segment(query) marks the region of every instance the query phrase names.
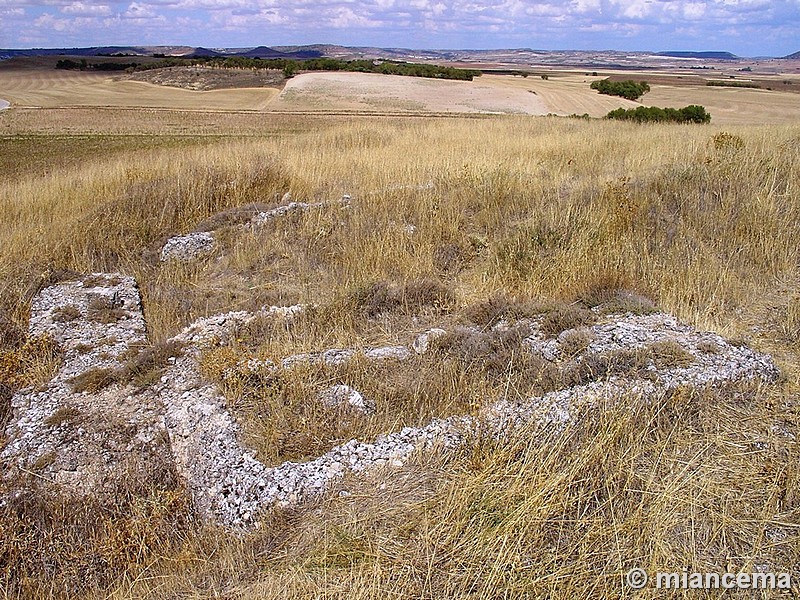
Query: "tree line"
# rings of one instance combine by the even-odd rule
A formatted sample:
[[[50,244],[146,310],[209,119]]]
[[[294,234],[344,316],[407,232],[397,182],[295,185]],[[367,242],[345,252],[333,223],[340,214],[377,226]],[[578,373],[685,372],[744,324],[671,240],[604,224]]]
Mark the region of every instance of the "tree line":
[[[609,112],[606,116],[607,119],[629,120],[640,123],[651,122],[701,123],[709,123],[711,120],[711,115],[706,111],[705,107],[698,105],[690,105],[679,109],[671,108],[648,107],[642,106],[631,109],[620,108]]]
[[[317,58],[300,60],[279,58],[266,59],[242,57],[167,58],[149,63],[108,63],[88,63],[85,58],[78,62],[68,59],[59,60],[56,64],[56,69],[81,70],[104,70],[115,71],[120,70],[141,71],[179,66],[206,66],[220,68],[282,70],[287,78],[300,71],[338,71],[361,72],[470,81],[481,74],[479,70],[462,69],[431,64],[410,63],[394,61],[352,60],[347,61],[333,58]]]

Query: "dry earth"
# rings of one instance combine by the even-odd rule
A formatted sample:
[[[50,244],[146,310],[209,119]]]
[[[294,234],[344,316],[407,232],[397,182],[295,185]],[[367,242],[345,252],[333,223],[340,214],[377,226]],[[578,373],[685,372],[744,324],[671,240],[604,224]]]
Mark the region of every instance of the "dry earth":
[[[599,95],[588,86],[596,78],[575,74],[557,75],[549,75],[547,80],[532,75],[528,77],[514,76],[485,75],[480,79],[496,90],[524,90],[528,93],[534,93],[546,105],[546,111],[559,115],[588,114],[593,117],[603,117],[610,111],[620,107],[629,108],[637,106],[637,103],[617,97]]]
[[[630,108],[640,104],[620,98],[600,95],[588,87],[592,81],[608,76],[650,80],[652,90],[640,100],[643,105],[680,107],[690,104],[701,104],[712,114],[713,122],[722,126],[756,123],[782,124],[800,121],[800,93],[794,92],[784,76],[776,76],[776,90],[708,87],[700,76],[662,72],[637,73],[607,71],[594,76],[582,71],[553,71],[546,80],[538,76],[485,75],[471,82],[437,80],[362,73],[305,73],[290,79],[281,93],[274,87],[240,87],[245,86],[276,85],[274,73],[263,75],[237,71],[227,83],[220,80],[216,72],[212,78],[204,76],[201,69],[189,69],[178,75],[171,69],[142,73],[141,78],[154,82],[137,81],[106,73],[59,71],[52,68],[21,68],[0,64],[0,89],[4,98],[17,108],[70,108],[83,107],[138,108],[219,111],[253,111],[325,114],[357,113],[366,114],[421,114],[488,113],[542,115],[550,113],[559,115],[584,114],[598,118],[619,107]],[[240,86],[235,89],[207,89],[216,86],[229,87]]]
[[[541,115],[549,113],[549,108],[535,95],[524,89],[503,88],[486,84],[481,78],[471,82],[436,80],[388,75],[360,73],[307,73],[298,76],[289,81],[271,107],[278,109],[325,110],[329,109],[373,111],[397,110],[402,111],[484,113],[511,113]]]
[[[760,89],[713,87],[704,86],[691,88],[674,86],[652,85],[651,91],[642,98],[642,103],[649,106],[672,107],[681,107],[690,104],[701,104],[712,114],[712,122],[721,125],[743,125],[755,122],[777,124],[786,124],[800,121],[800,94]]]
[[[651,91],[636,102],[599,94],[589,88],[592,81],[605,78],[607,74],[603,73],[595,77],[581,74],[552,75],[546,80],[532,76],[525,78],[517,76],[485,76],[480,78],[494,86],[533,90],[546,104],[549,112],[561,115],[584,114],[594,117],[601,117],[617,107],[632,108],[640,105],[678,108],[691,104],[702,104],[712,115],[713,123],[723,125],[739,125],[755,123],[788,123],[800,121],[800,94],[783,91],[760,89],[714,87],[706,86],[704,78],[691,85],[675,76],[670,84],[670,78],[662,76],[657,79],[665,83],[651,83]],[[653,74],[624,72],[615,74],[636,80],[649,80]]]
[[[0,69],[0,87],[4,98],[16,106],[44,108],[78,106],[144,107],[222,110],[263,110],[279,91],[272,88],[196,91],[132,81],[117,80],[106,73],[98,73],[46,70]]]

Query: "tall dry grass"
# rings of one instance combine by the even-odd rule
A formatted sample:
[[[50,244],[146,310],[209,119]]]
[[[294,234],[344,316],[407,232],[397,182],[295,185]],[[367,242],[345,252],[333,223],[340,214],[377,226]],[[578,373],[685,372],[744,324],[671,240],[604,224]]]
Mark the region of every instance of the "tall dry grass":
[[[298,351],[404,342],[425,326],[468,320],[471,306],[501,294],[518,301],[569,302],[613,286],[634,290],[700,328],[713,329],[776,353],[786,376],[779,390],[731,389],[718,394],[678,395],[657,404],[629,398],[627,410],[596,411],[556,440],[543,430],[445,459],[422,459],[405,469],[343,484],[352,494],[273,516],[261,531],[236,539],[181,521],[175,545],[150,544],[135,561],[114,563],[110,578],[91,578],[88,593],[104,597],[528,597],[625,597],[620,575],[635,564],[650,569],[749,569],[758,564],[797,571],[800,498],[797,471],[798,261],[800,257],[800,127],[746,127],[723,131],[713,126],[648,126],[572,119],[506,117],[474,119],[342,119],[315,129],[314,120],[278,135],[224,141],[199,147],[139,152],[135,163],[117,155],[42,175],[0,182],[0,305],[7,322],[22,328],[33,292],[70,271],[120,270],[138,277],[152,340],[163,340],[192,319],[212,312],[300,301],[319,305],[299,332],[265,332],[232,348],[232,356],[207,357],[207,366],[254,354],[274,358]],[[405,400],[357,431],[370,432],[474,405],[509,384],[503,373],[461,375],[457,363],[417,367],[428,377],[422,384],[402,371],[299,372],[282,387],[283,407],[276,410],[272,388],[248,396],[244,388],[228,389],[229,399],[264,459],[303,455],[353,433],[336,421],[310,431],[329,436],[298,449],[263,424],[271,414],[299,431],[298,421],[324,417],[316,411],[303,412],[306,390],[338,378],[373,387],[373,395]],[[248,203],[276,206],[287,191],[297,201],[324,201],[352,195],[350,207],[332,204],[246,231],[222,225],[216,254],[193,265],[159,264],[156,253],[167,236],[205,227],[213,215]],[[439,285],[453,301],[370,310],[364,291],[423,282]],[[61,588],[35,588],[50,573],[33,571],[28,588],[56,595]],[[111,540],[118,534],[109,523],[93,530]],[[13,551],[46,552],[32,540]],[[18,560],[5,545],[0,562]]]

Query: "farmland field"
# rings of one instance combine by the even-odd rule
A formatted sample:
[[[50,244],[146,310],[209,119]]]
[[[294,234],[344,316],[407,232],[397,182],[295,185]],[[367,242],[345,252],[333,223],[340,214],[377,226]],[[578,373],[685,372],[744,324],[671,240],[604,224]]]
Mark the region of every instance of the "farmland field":
[[[132,80],[124,76],[98,72],[59,71],[46,64],[22,62],[20,68],[8,62],[0,65],[0,97],[18,108],[61,109],[86,107],[135,109],[140,108],[214,112],[254,111],[272,113],[424,115],[429,114],[475,114],[584,115],[600,117],[617,108],[631,108],[639,105],[680,107],[689,104],[702,104],[711,113],[716,125],[741,125],[751,123],[790,123],[800,121],[800,95],[788,84],[793,80],[776,76],[760,83],[765,85],[774,80],[775,90],[706,86],[706,78],[678,76],[670,73],[608,72],[611,76],[638,79],[653,78],[652,90],[636,103],[617,97],[601,95],[588,87],[591,82],[605,76],[572,71],[552,71],[545,80],[536,75],[526,77],[488,74],[471,81],[448,81],[362,73],[306,73],[287,80],[284,87],[242,87],[201,91]],[[136,75],[137,79],[160,80],[155,71]],[[190,86],[191,77],[184,77],[183,87]],[[245,82],[254,80],[244,74],[239,78]]]
[[[57,108],[79,106],[172,108],[210,110],[261,110],[278,94],[277,90],[271,88],[199,91],[194,91],[133,81],[121,80],[106,73],[97,72],[64,71],[46,67],[16,69],[0,63],[0,96],[15,106],[26,107]]]

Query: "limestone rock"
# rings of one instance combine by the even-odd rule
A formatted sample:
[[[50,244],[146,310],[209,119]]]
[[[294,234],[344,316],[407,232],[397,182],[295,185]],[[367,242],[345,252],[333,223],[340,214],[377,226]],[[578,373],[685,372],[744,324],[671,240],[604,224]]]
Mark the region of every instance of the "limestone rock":
[[[336,408],[341,407],[349,407],[361,413],[366,415],[374,413],[376,408],[375,403],[371,400],[366,399],[361,393],[347,385],[337,384],[323,390],[319,395],[320,400],[327,406]]]
[[[212,253],[216,246],[216,242],[213,234],[209,232],[196,232],[174,237],[168,240],[162,249],[160,259],[163,262],[174,260],[185,262],[197,260]]]
[[[99,494],[125,469],[136,468],[144,472],[156,467],[170,469],[172,464],[167,435],[161,416],[161,406],[151,392],[135,390],[125,383],[114,383],[113,375],[145,341],[145,326],[138,290],[133,279],[116,273],[106,274],[96,273],[75,281],[66,281],[42,290],[32,301],[29,334],[33,336],[50,335],[63,349],[63,363],[47,385],[19,390],[12,398],[13,415],[7,428],[8,441],[0,456],[8,480],[23,471],[82,495]]]

